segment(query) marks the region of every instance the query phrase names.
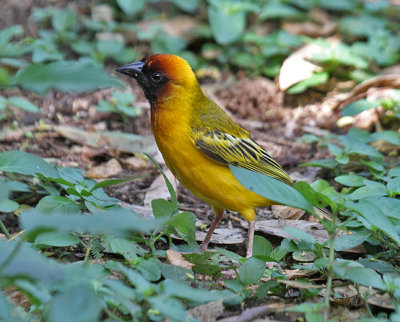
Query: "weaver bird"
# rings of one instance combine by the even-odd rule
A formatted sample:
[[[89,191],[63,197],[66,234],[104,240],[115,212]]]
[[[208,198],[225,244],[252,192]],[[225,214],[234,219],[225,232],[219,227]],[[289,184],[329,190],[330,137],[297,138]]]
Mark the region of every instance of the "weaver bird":
[[[237,124],[214,102],[205,96],[190,65],[182,58],[174,55],[164,54],[156,54],[148,57],[139,62],[133,63],[117,68],[116,71],[127,75],[137,80],[151,106],[151,125],[157,145],[167,165],[177,179],[196,196],[205,202],[211,205],[216,217],[200,247],[202,251],[206,251],[212,234],[222,217],[225,209],[240,213],[248,222],[248,239],[246,257],[252,257],[255,222],[255,208],[268,206],[275,203],[245,188],[234,176],[228,166],[230,164],[252,170],[277,179],[291,186],[292,181],[279,164],[273,160],[269,154],[253,140],[248,132]]]

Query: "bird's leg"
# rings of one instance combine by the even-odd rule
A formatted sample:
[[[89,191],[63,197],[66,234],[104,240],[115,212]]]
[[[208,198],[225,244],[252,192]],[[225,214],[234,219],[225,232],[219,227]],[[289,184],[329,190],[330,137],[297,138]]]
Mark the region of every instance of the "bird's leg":
[[[255,225],[255,221],[248,221],[248,238],[246,254],[246,258],[248,258],[252,257],[253,243],[254,239]]]
[[[224,212],[224,209],[220,209],[213,206],[212,208],[214,213],[216,216],[216,217],[208,231],[206,236],[202,242],[200,246],[201,251],[208,251],[208,245],[210,241],[212,235],[215,229],[221,220]]]
[[[253,246],[255,227],[255,221],[248,221],[248,238],[246,254],[246,258],[250,258],[252,255]],[[274,262],[266,262],[266,266],[268,269],[272,269],[275,266],[279,268],[282,272],[282,269],[280,265],[278,263]]]

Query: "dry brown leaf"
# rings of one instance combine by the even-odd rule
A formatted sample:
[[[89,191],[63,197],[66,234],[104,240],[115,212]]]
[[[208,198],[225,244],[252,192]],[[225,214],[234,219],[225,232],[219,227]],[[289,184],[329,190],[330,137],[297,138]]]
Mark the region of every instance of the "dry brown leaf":
[[[372,305],[387,309],[394,310],[393,302],[390,298],[390,297],[388,293],[380,294],[380,292],[374,289],[369,288],[364,286],[360,286],[359,290],[360,290],[361,295],[365,296],[368,294],[367,302],[371,305]]]
[[[321,289],[325,287],[324,285],[315,285],[310,283],[306,283],[290,280],[281,280],[277,279],[276,281],[282,284],[288,285],[290,287],[302,289]]]
[[[245,239],[243,235],[243,230],[239,228],[216,228],[211,238],[210,242],[216,244],[221,244],[225,245],[234,244],[240,244],[245,242]],[[196,240],[199,241],[205,240],[204,239],[206,235],[206,232],[200,231],[196,231]]]
[[[170,264],[181,267],[191,270],[193,268],[194,264],[186,260],[182,255],[182,254],[172,249],[168,249],[166,252],[168,260],[170,263]]]
[[[320,9],[315,9],[309,12],[309,19],[304,22],[288,22],[283,24],[283,29],[288,32],[293,34],[310,36],[311,37],[325,37],[330,35],[335,32],[337,25],[330,17],[326,12]]]
[[[285,269],[281,271],[291,280],[302,278],[305,278],[315,274],[315,272],[299,269],[289,270],[291,269]]]
[[[153,182],[145,195],[144,201],[144,205],[147,206],[151,206],[151,201],[155,199],[161,198],[166,200],[170,198],[170,195],[163,176],[161,173]],[[175,191],[176,191],[177,187],[177,182],[174,176],[170,170],[166,169],[164,172],[168,179],[171,183]]]
[[[212,322],[216,321],[219,316],[224,312],[224,307],[222,299],[217,301],[210,302],[199,306],[194,307],[187,312],[194,318],[200,320],[198,321],[207,322]]]
[[[108,162],[98,166],[92,168],[87,171],[86,175],[91,178],[96,179],[104,179],[116,176],[117,175],[123,170],[121,166],[117,160],[116,159],[112,159],[108,161]]]
[[[304,216],[305,212],[305,211],[300,209],[287,206],[279,205],[274,205],[270,207],[275,218],[284,219],[297,220]]]
[[[125,164],[125,165],[133,170],[137,171],[138,170],[142,170],[146,168],[147,166],[147,162],[144,158],[138,157],[131,157],[121,161]]]

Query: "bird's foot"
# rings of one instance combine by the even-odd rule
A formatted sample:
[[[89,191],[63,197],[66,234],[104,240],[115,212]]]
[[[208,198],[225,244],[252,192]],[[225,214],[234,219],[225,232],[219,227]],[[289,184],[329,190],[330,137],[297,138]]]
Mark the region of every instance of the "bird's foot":
[[[275,267],[279,268],[280,271],[282,271],[282,268],[279,263],[275,262],[266,262],[266,268],[270,269],[270,270],[274,269],[272,268]]]

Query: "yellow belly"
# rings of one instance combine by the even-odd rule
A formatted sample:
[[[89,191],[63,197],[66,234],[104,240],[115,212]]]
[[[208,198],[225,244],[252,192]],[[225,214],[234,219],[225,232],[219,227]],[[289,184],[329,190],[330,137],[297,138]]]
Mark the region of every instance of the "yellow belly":
[[[219,164],[211,160],[195,147],[191,141],[188,133],[185,133],[185,129],[181,129],[180,133],[174,133],[173,129],[169,127],[168,136],[161,134],[153,129],[155,135],[156,141],[167,165],[179,181],[195,195],[205,202],[215,207],[239,212],[246,220],[254,221],[254,208],[267,206],[273,204],[269,200],[249,190],[239,183],[228,167]]]

